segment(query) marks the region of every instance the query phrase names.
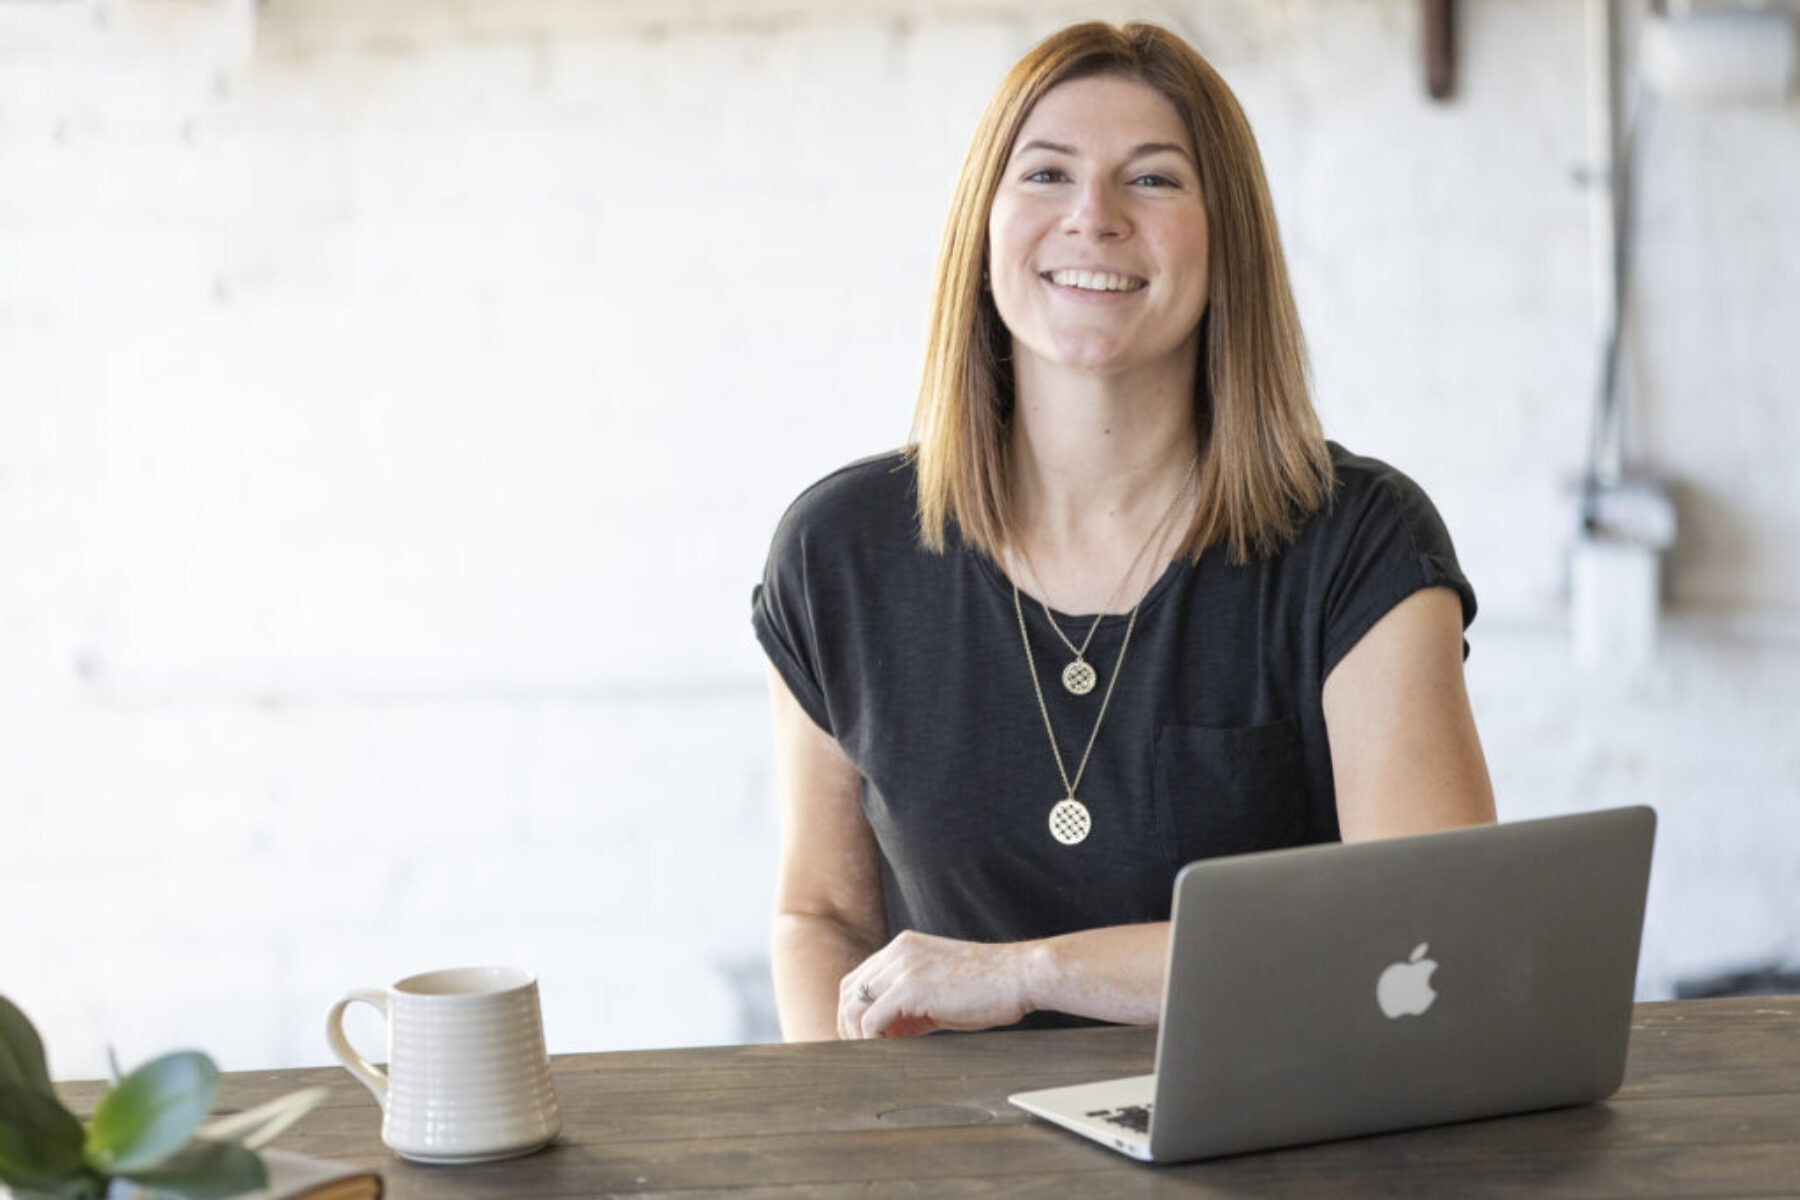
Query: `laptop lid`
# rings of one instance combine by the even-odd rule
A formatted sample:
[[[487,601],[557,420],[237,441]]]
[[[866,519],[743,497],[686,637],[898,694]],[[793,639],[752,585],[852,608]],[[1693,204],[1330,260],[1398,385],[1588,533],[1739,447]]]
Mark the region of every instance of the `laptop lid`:
[[[1655,821],[1651,808],[1632,807],[1363,843],[1309,847],[1191,863],[1177,877],[1149,1151],[1157,1162],[1209,1156],[1598,1100],[1615,1091],[1623,1077]]]

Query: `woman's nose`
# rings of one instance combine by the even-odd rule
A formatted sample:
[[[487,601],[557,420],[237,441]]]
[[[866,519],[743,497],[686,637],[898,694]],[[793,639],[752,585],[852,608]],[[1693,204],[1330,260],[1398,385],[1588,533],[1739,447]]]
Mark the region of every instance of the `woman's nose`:
[[[1065,230],[1071,234],[1081,234],[1096,238],[1121,238],[1129,229],[1129,223],[1118,197],[1108,181],[1095,180],[1081,187],[1074,196],[1074,203],[1065,220]]]

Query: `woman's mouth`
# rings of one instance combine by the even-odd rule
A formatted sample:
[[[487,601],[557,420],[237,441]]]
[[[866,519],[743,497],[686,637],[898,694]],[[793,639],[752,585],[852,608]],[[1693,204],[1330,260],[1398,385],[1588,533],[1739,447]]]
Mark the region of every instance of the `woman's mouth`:
[[[1104,271],[1076,269],[1060,269],[1043,273],[1043,278],[1056,285],[1085,291],[1102,292],[1129,292],[1139,290],[1147,286],[1147,281],[1137,277]]]

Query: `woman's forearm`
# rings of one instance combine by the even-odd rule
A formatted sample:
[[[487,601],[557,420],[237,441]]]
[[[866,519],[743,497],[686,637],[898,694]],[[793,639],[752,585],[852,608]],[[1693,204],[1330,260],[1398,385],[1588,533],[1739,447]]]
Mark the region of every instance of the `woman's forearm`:
[[[840,980],[878,947],[855,934],[845,923],[817,914],[777,913],[773,925],[771,965],[782,1035],[789,1042],[838,1039],[838,1004]]]
[[[1168,952],[1169,922],[1092,929],[1019,945],[1029,1007],[1124,1024],[1154,1024],[1159,1019]]]
[[[1158,1020],[1166,966],[1168,923],[1102,928],[1028,942],[980,943],[904,931],[870,955],[847,927],[833,921],[787,915],[777,917],[775,978],[784,1034],[789,1040],[916,1035],[940,1029],[977,1030],[1013,1024],[1032,1011],[1053,1011],[1118,1023],[1149,1024]]]

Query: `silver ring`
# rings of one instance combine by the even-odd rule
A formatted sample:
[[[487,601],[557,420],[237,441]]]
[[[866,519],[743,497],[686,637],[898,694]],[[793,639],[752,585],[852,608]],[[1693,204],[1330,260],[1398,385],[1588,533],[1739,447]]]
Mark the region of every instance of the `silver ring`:
[[[861,1003],[867,1005],[873,1003],[875,996],[866,982],[859,983],[854,997]]]

